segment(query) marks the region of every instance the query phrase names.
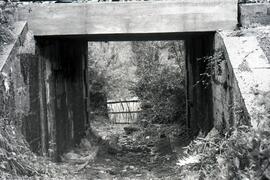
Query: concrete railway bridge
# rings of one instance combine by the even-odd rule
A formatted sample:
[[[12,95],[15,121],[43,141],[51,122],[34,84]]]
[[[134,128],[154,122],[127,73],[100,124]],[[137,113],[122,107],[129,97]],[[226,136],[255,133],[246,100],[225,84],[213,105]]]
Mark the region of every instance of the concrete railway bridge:
[[[195,134],[200,130],[207,133],[214,126],[222,132],[234,126],[245,116],[247,111],[234,72],[234,68],[230,61],[220,30],[234,30],[238,24],[238,0],[182,0],[178,1],[111,3],[99,3],[41,4],[29,4],[18,8],[18,39],[4,62],[1,62],[1,71],[5,73],[13,83],[15,97],[14,104],[24,122],[23,131],[33,150],[45,154],[54,152],[56,160],[67,148],[79,143],[88,125],[89,117],[87,81],[87,41],[126,41],[169,40],[184,40],[186,48],[186,65],[187,113],[188,125]],[[200,85],[194,86],[200,78],[200,74],[205,72],[207,63],[196,59],[212,55],[217,51],[222,51],[224,61],[214,64],[212,84],[206,88]],[[22,87],[25,91],[20,94],[15,91]],[[14,70],[19,73],[13,78]],[[240,110],[242,114],[236,113]]]

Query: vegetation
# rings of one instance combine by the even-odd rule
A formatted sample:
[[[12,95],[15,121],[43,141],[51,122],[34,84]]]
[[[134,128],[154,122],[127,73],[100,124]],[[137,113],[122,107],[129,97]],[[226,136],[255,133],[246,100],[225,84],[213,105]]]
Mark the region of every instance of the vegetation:
[[[157,42],[134,42],[132,45],[132,49],[135,56],[133,62],[137,66],[136,74],[139,79],[133,90],[142,102],[142,109],[144,110],[143,117],[144,118],[154,123],[161,123],[184,122],[185,118],[185,88],[184,55],[183,42],[179,41],[173,41],[161,42],[155,41]]]
[[[260,112],[255,119],[251,119],[256,122],[256,128],[246,124],[244,119],[240,122],[237,127],[233,127],[223,134],[214,128],[210,131],[206,137],[199,136],[194,140],[185,148],[184,155],[178,162],[180,175],[183,179],[253,179],[270,179],[270,130],[269,126],[270,102],[270,92],[262,92],[254,89],[254,93],[258,98],[255,100],[259,106],[261,106],[266,110]],[[214,73],[218,73],[219,64],[224,58],[222,52],[217,52],[212,56],[201,59],[208,62],[205,74],[202,74],[202,81],[209,82],[213,74],[213,63],[216,64]],[[203,84],[208,86],[208,83]]]
[[[90,90],[102,92],[106,94],[109,100],[110,99],[132,98],[134,95],[129,89],[133,86],[136,81],[135,71],[136,67],[132,65],[131,61],[133,54],[131,51],[131,47],[130,42],[92,42],[88,44],[89,46],[89,51],[88,55],[89,61],[89,69],[88,69],[90,76]]]
[[[185,115],[185,86],[183,42],[173,41],[161,42],[155,41],[157,42],[127,42],[89,43],[89,65],[90,91],[92,99],[96,99],[95,103],[98,108],[103,101],[103,108],[100,107],[102,111],[106,110],[106,103],[107,98],[116,100],[121,99],[129,99],[137,96],[142,102],[142,107],[144,111],[144,118],[155,123],[163,123],[180,121],[184,123]],[[98,109],[94,108],[92,109],[95,111]]]
[[[91,96],[101,100],[93,106],[99,107],[106,107],[103,102],[110,98],[126,98],[137,95],[143,102],[143,107],[146,113],[144,118],[149,119],[155,123],[184,122],[185,107],[183,46],[182,42],[170,41],[172,42],[136,42],[119,46],[92,45],[93,48],[89,51],[90,62],[89,67],[90,86]],[[241,125],[223,134],[214,129],[205,137],[199,136],[186,147],[184,153],[184,158],[179,159],[178,166],[177,176],[182,179],[270,179],[270,126],[269,122],[270,106],[270,92],[254,92],[260,94],[260,98],[258,98],[258,103],[266,108],[266,114],[259,114],[256,120],[259,126],[255,129],[249,126]],[[44,158],[38,157],[30,151],[29,146],[25,139],[16,126],[16,118],[12,119],[8,114],[3,113],[4,107],[0,111],[0,175],[1,179],[13,179],[34,177],[36,176],[44,178],[65,178],[64,174],[71,174],[74,165],[70,165],[69,169],[61,165],[54,164]],[[11,31],[13,6],[12,4],[0,2],[0,53],[1,51],[1,46],[8,44],[14,39]],[[156,127],[151,127],[157,129],[155,134],[147,128],[145,128],[145,133],[138,137],[149,142],[149,136],[159,137],[161,133],[157,133],[160,129]],[[5,82],[1,74],[0,98],[4,104],[11,94],[5,93],[3,86]],[[202,79],[208,82],[212,72],[208,72],[202,75]],[[218,54],[212,58],[219,60],[222,55]],[[131,57],[132,62],[125,62]],[[145,160],[139,156],[138,160]],[[173,130],[168,128],[167,132]],[[214,64],[210,64],[209,69]]]
[[[191,177],[198,179],[270,179],[270,163],[269,158],[270,146],[269,141],[270,135],[269,122],[267,122],[268,125],[261,129],[255,130],[253,128],[246,126],[241,126],[229,133],[223,136],[216,133],[212,133],[216,130],[212,130],[206,138],[198,137],[188,146],[185,152],[186,156],[190,159],[181,159],[179,162],[182,177],[188,177],[192,179]]]
[[[107,116],[107,100],[111,100],[130,99],[135,96],[130,90],[133,85],[134,85],[137,78],[135,76],[135,71],[136,67],[132,66],[131,59],[132,53],[130,49],[131,47],[130,42],[92,42],[88,44],[89,46],[88,60],[89,66],[88,72],[89,74],[89,88],[91,103],[90,101],[91,110],[96,114],[103,115]]]
[[[13,39],[13,34],[11,30],[13,22],[14,22],[14,16],[16,4],[12,3],[10,3],[0,2],[0,55],[3,48],[3,46],[9,44]]]

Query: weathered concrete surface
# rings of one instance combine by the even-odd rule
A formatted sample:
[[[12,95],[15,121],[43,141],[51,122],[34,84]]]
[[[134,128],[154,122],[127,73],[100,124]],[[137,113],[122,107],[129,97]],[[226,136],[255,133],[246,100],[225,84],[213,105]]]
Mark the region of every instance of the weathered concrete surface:
[[[5,47],[3,52],[0,56],[0,114],[0,118],[4,118],[11,120],[20,126],[25,112],[28,112],[29,106],[27,106],[27,97],[25,97],[26,92],[25,90],[26,86],[23,82],[22,74],[21,76],[20,58],[17,56],[20,50],[20,48],[23,44],[27,30],[27,26],[25,22],[19,22],[14,24],[14,30],[13,30],[15,37],[13,42]]]
[[[18,47],[22,45],[25,39],[27,31],[28,31],[28,26],[26,22],[25,21],[15,22],[13,32],[15,36],[14,38],[14,42],[13,42],[10,44],[5,46],[4,48],[4,52],[0,54],[0,71],[3,71],[5,65],[8,66],[7,64],[11,61],[12,61],[13,56],[17,53]]]
[[[35,53],[35,43],[33,34],[28,31],[26,22],[18,22],[14,24],[14,29],[13,31],[15,35],[14,42],[4,48],[4,52],[0,55],[0,100],[0,118],[5,118],[7,123],[15,123],[24,135],[29,144],[30,144],[31,150],[38,153],[40,149],[40,134],[41,136],[40,126],[39,95],[37,63],[37,57]]]
[[[221,133],[227,133],[230,129],[238,127],[240,125],[250,125],[250,117],[245,105],[245,96],[243,96],[237,80],[238,76],[235,75],[235,70],[233,65],[236,65],[237,59],[227,52],[226,45],[223,41],[223,37],[218,33],[214,35],[203,36],[199,38],[190,39],[186,41],[186,53],[187,91],[188,123],[187,123],[194,133],[199,131],[207,133],[214,127]],[[264,62],[253,61],[254,65],[259,64],[264,67]],[[230,50],[239,46],[237,40],[235,46],[230,46]],[[241,54],[242,51],[238,53],[243,57],[237,57],[243,60],[246,54]],[[207,59],[203,58],[209,56],[213,58]],[[215,54],[212,54],[214,50]],[[205,77],[204,74],[208,74]]]
[[[40,114],[39,92],[38,65],[38,55],[36,54],[36,50],[34,37],[32,32],[27,32],[24,44],[20,48],[20,50],[17,56],[19,58],[19,62],[16,64],[20,67],[15,70],[14,74],[19,73],[21,74],[16,79],[22,79],[22,84],[23,82],[25,94],[23,95],[28,101],[22,101],[22,106],[27,107],[27,110],[22,111],[23,117],[22,131],[25,137],[29,144],[32,151],[40,154],[41,140],[40,142],[41,137]]]
[[[240,125],[250,125],[250,120],[249,115],[245,105],[245,102],[242,96],[237,79],[237,76],[235,76],[235,72],[232,65],[234,60],[229,54],[226,45],[223,41],[223,37],[219,34],[221,33],[216,33],[215,38],[215,51],[218,53],[222,53],[221,59],[216,59],[214,63],[212,71],[212,92],[214,127],[221,132],[225,133],[232,128],[236,128]],[[229,48],[229,50],[237,47],[235,46]]]
[[[253,4],[241,4],[239,5],[240,17],[240,24],[244,27],[248,27],[260,24],[261,25],[269,25],[270,23],[270,4],[268,3],[255,3],[257,4],[251,3]]]
[[[269,109],[267,109],[267,104],[262,102],[269,96],[266,95],[270,93],[270,65],[264,53],[260,47],[257,40],[255,36],[244,36],[240,37],[234,36],[229,33],[222,32],[221,34],[231,65],[241,93],[249,115],[251,119],[251,123],[254,128],[258,128],[259,123],[258,120],[267,119],[269,115]]]
[[[231,30],[235,28],[237,24],[237,0],[182,0],[184,1],[146,2],[112,3],[92,3],[36,5],[25,6],[20,8],[19,13],[19,19],[28,21],[30,30],[32,30],[36,36],[69,35],[84,35],[107,34],[125,34],[148,33],[162,33],[185,32],[190,32],[215,31],[219,29],[227,29]]]

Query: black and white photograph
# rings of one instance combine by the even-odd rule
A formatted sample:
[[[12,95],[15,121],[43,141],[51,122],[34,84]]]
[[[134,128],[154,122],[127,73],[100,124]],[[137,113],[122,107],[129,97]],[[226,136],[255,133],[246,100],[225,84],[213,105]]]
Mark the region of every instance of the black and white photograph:
[[[0,180],[270,180],[270,0],[0,0]]]

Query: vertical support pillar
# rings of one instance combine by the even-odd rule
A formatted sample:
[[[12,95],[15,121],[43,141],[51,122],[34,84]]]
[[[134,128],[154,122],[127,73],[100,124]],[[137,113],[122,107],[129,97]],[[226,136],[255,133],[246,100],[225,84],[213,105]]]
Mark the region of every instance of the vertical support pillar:
[[[199,131],[206,133],[213,127],[212,100],[211,84],[206,86],[201,83],[201,74],[205,72],[207,63],[199,59],[204,57],[212,55],[213,51],[213,39],[214,35],[210,33],[211,34],[200,35],[191,37],[185,41],[186,49],[186,61],[187,83],[187,121],[188,127],[191,131],[193,136],[197,135]]]
[[[56,92],[55,97],[56,97],[55,102],[56,106],[55,110],[56,132],[56,137],[57,153],[58,157],[67,150],[67,149],[76,144],[79,144],[81,139],[84,135],[86,129],[87,115],[87,107],[85,101],[86,97],[86,87],[85,72],[87,57],[87,41],[77,40],[59,40],[59,56],[55,63],[53,69],[55,80],[55,88]]]
[[[47,112],[46,99],[45,80],[45,64],[47,60],[47,49],[45,49],[42,51],[39,49],[41,46],[39,43],[38,48],[39,46],[38,51],[39,56],[38,61],[38,80],[39,104],[39,109],[40,129],[40,142],[41,146],[40,153],[45,156],[47,155],[48,151],[48,129]]]
[[[78,40],[48,39],[47,40],[43,39],[42,44],[38,44],[40,57],[38,63],[39,91],[40,118],[41,136],[41,144],[42,154],[48,154],[56,160],[60,160],[60,156],[70,148],[76,144],[79,144],[81,139],[84,135],[87,123],[87,107],[86,103],[87,95],[87,85],[85,72],[87,68],[87,41]]]

